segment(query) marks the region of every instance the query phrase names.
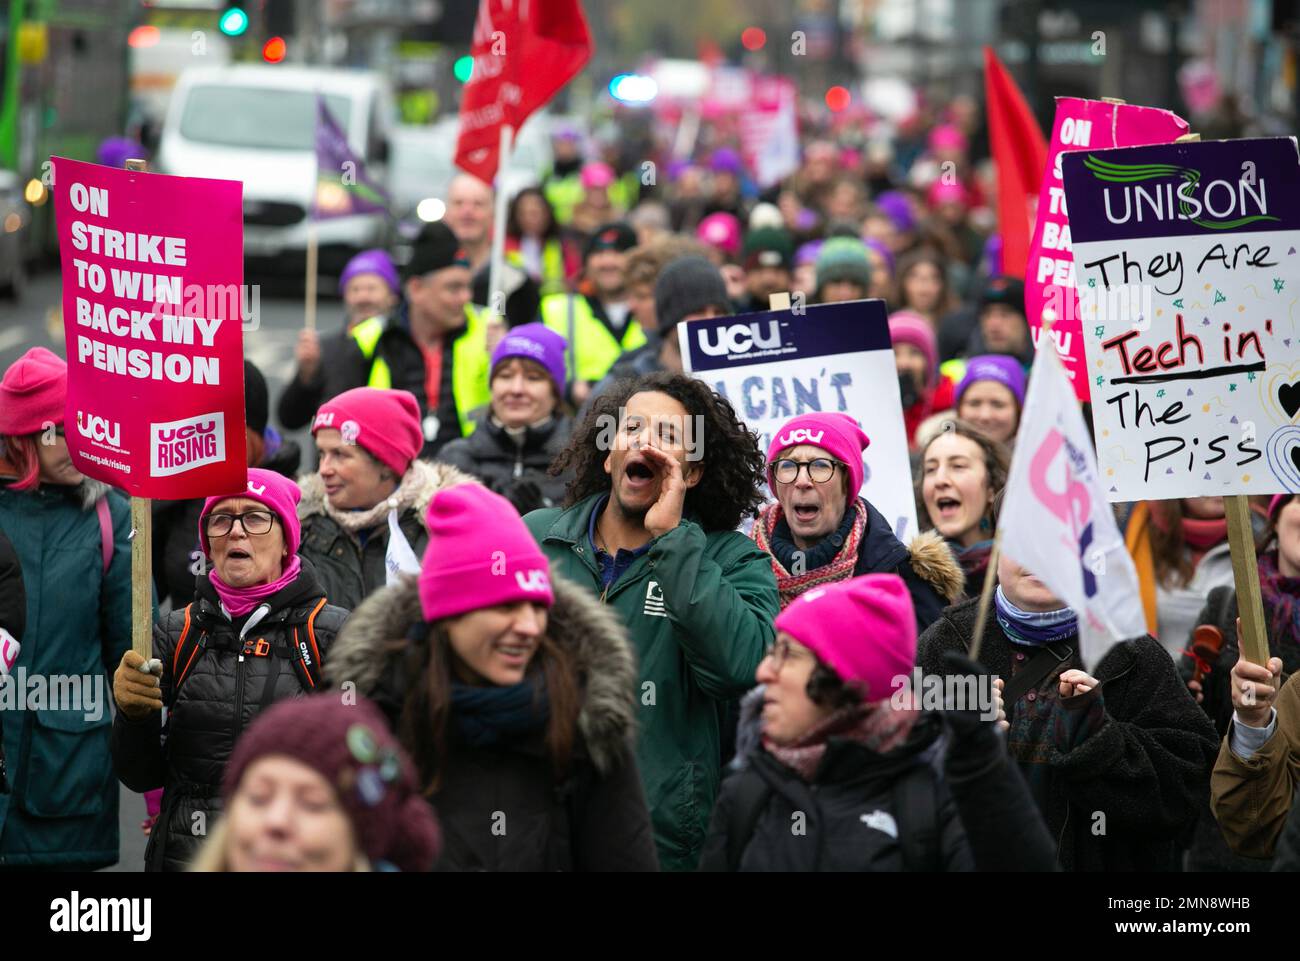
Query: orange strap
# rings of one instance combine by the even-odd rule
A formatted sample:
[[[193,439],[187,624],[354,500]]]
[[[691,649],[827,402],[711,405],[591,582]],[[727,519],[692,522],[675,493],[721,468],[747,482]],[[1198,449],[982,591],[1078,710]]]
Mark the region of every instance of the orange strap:
[[[199,645],[196,644],[183,668],[178,672],[179,657],[191,626],[191,604],[184,609],[185,617],[183,628],[174,652],[173,667],[173,690],[178,689],[182,681],[187,674],[199,649]]]
[[[1125,545],[1134,561],[1138,578],[1139,589],[1148,631],[1153,637],[1157,636],[1158,621],[1157,608],[1157,596],[1154,559],[1150,539],[1151,507],[1146,501],[1136,504],[1131,512],[1125,532]]]
[[[314,631],[314,619],[326,603],[326,598],[322,597],[316,606],[309,615],[306,622],[309,640],[318,670],[323,667],[322,660],[319,651]]]

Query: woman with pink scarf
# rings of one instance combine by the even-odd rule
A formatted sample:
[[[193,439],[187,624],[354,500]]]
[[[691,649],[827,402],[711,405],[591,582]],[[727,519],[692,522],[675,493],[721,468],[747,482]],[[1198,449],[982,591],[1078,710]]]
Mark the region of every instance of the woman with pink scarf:
[[[246,490],[237,495],[207,497],[199,519],[199,539],[211,567],[197,576],[194,602],[169,614],[154,627],[153,661],[128,650],[114,675],[113,692],[118,710],[112,731],[112,755],[117,776],[129,789],[144,792],[163,787],[161,810],[146,849],[146,870],[182,870],[195,854],[220,808],[220,778],[237,740],[255,717],[275,701],[322,687],[321,663],[349,612],[330,605],[312,566],[297,555],[301,536],[296,508],[301,495],[296,483],[273,471],[249,469]]]

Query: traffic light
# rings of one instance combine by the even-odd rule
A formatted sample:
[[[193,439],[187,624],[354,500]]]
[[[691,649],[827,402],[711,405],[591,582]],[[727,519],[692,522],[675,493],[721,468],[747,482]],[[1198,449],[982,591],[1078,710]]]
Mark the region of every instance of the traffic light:
[[[249,24],[249,18],[241,0],[226,0],[226,9],[222,14],[219,20],[219,27],[222,33],[228,36],[239,36],[246,32]]]
[[[283,61],[285,57],[287,48],[285,41],[281,36],[273,36],[266,41],[262,49],[262,55],[265,62],[269,63],[279,63]]]

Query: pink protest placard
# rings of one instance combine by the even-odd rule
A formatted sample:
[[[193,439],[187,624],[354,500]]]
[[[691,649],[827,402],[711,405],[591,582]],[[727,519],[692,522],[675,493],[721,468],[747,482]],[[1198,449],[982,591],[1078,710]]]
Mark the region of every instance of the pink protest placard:
[[[82,473],[119,487],[136,497],[178,499],[237,492],[246,485],[242,323],[242,186],[241,182],[167,176],[118,169],[56,157],[54,199],[61,258],[68,383],[64,430],[73,463]]]
[[[1061,172],[1061,156],[1064,151],[1087,148],[1099,149],[1167,143],[1188,132],[1188,123],[1170,111],[1142,106],[1074,98],[1056,98],[1056,113],[1025,275],[1025,308],[1034,343],[1038,341],[1044,316],[1052,320],[1052,332],[1059,356],[1079,400],[1086,401],[1090,397],[1076,286],[1070,231]]]

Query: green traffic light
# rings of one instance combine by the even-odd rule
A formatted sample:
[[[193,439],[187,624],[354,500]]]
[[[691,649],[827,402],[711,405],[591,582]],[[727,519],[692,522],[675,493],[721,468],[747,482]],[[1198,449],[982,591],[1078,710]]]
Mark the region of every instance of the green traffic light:
[[[248,15],[242,8],[231,8],[222,15],[219,22],[221,32],[229,36],[237,36],[242,34],[247,30],[249,23]]]
[[[467,83],[471,77],[473,68],[473,56],[465,55],[456,60],[453,67],[453,73],[456,79],[462,83]]]

